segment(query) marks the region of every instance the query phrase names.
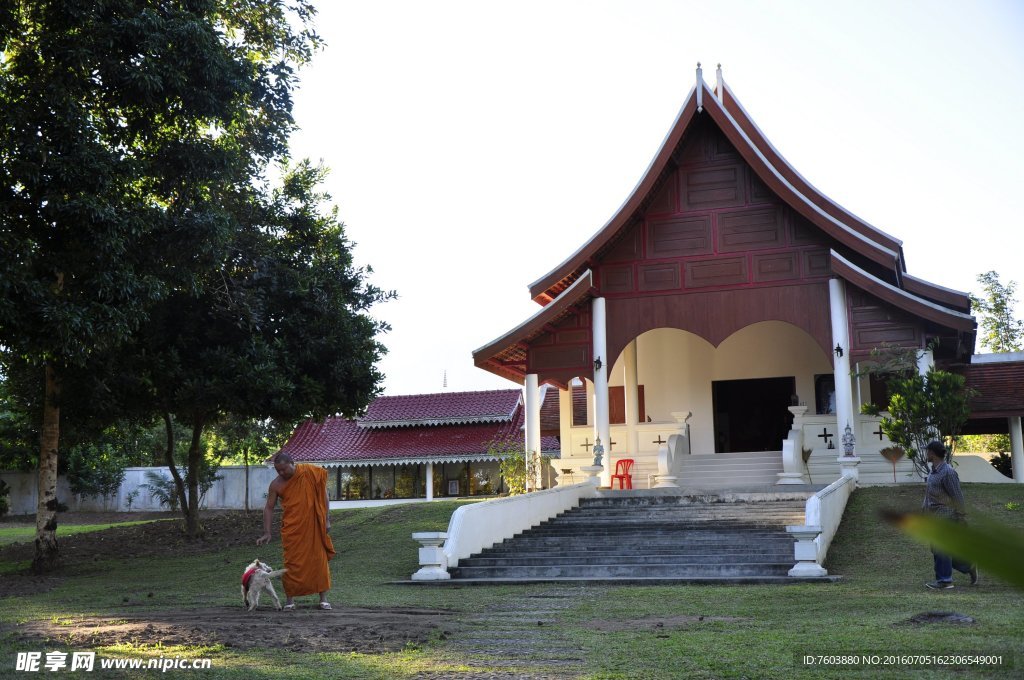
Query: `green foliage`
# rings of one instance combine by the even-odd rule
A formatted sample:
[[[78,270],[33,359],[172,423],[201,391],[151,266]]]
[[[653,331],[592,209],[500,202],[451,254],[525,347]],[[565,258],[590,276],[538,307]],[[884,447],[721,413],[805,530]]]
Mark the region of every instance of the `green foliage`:
[[[415,493],[414,484],[414,477],[412,473],[405,469],[397,476],[394,492],[394,496],[398,498],[413,498]]]
[[[119,364],[120,353],[151,320],[155,304],[201,293],[216,280],[242,217],[237,197],[260,183],[267,163],[286,156],[296,68],[308,61],[320,40],[308,26],[314,11],[306,1],[157,3],[131,0],[7,2],[0,11],[0,260],[0,344],[26,366],[46,375],[45,398],[37,398],[42,416],[39,464],[41,493],[52,494],[55,488],[60,428],[59,404],[74,399],[66,374],[81,366],[97,390],[76,401],[102,405],[107,414],[127,414],[147,403],[136,399],[145,389],[124,397],[117,384],[128,368]],[[56,565],[57,545],[53,529],[40,529],[39,568]],[[182,382],[180,391],[196,393],[196,383]]]
[[[177,511],[179,507],[179,497],[174,479],[155,471],[148,471],[144,474],[147,481],[139,486],[148,490],[151,498],[156,499],[162,507],[166,507],[172,511]],[[204,459],[199,469],[198,482],[199,497],[197,502],[201,505],[208,491],[220,477],[217,473],[219,468],[219,463]],[[186,478],[188,474],[188,466],[181,466],[178,471],[182,478]]]
[[[174,480],[159,473],[154,471],[146,471],[145,476],[146,482],[140,485],[140,487],[148,490],[152,499],[156,499],[159,503],[161,507],[165,507],[172,511],[177,511],[179,502],[179,499]]]
[[[1012,457],[1007,451],[1001,451],[990,458],[990,464],[999,472],[1005,476],[1012,479],[1013,478]]]
[[[289,424],[271,419],[248,418],[229,414],[211,426],[207,433],[210,449],[224,465],[260,464],[286,442],[292,428]]]
[[[67,475],[71,491],[84,497],[102,497],[105,503],[108,498],[117,494],[125,475],[125,467],[130,464],[130,455],[110,441],[101,441],[96,443],[76,445],[68,453]]]
[[[9,378],[9,370],[4,366],[9,360],[4,353],[0,353],[0,470],[14,470],[29,471],[36,468],[39,454],[39,428],[25,402],[17,397],[13,378]]]
[[[957,438],[956,446],[957,450],[964,451],[993,453],[1010,451],[1010,440],[1008,434],[990,434],[988,435],[962,435]]]
[[[884,376],[891,396],[887,408],[888,414],[881,418],[880,428],[896,446],[903,449],[912,461],[919,476],[927,477],[928,466],[925,448],[930,441],[941,438],[954,443],[970,413],[969,403],[974,393],[966,384],[964,376],[931,368],[924,377],[916,371],[916,351],[898,348],[883,348],[872,353],[880,361],[871,370]],[[878,405],[864,404],[861,411],[874,416],[880,415],[881,410]]]
[[[550,465],[551,457],[545,455],[539,456],[535,454],[527,461],[524,457],[522,445],[517,442],[504,441],[495,443],[488,449],[489,453],[499,458],[499,471],[508,489],[509,495],[517,495],[525,493],[535,484],[536,474],[538,464],[543,469]]]
[[[1011,281],[1005,285],[1000,282],[998,272],[989,271],[977,276],[977,280],[982,286],[983,296],[979,297],[972,294],[970,297],[973,310],[980,314],[978,338],[982,346],[992,352],[1014,352],[1024,349],[1024,321],[1014,318],[1013,313],[1015,299],[1016,281]]]

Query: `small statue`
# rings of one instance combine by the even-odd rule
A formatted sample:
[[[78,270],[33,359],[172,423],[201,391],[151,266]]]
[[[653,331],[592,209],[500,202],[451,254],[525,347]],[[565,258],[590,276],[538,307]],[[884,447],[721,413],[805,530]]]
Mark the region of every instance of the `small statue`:
[[[596,437],[595,443],[593,447],[594,455],[594,460],[593,464],[596,468],[602,466],[602,459],[604,451],[603,447],[601,443],[600,437]]]
[[[845,428],[842,438],[843,449],[844,451],[844,456],[850,457],[854,457],[855,437],[848,422]]]

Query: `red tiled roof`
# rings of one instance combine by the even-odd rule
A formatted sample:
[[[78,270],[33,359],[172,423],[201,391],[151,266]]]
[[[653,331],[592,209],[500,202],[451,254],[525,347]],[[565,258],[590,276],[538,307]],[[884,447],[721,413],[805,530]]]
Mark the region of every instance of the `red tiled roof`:
[[[378,397],[369,407],[366,414],[358,420],[361,428],[389,428],[413,426],[511,422],[521,399],[521,391],[517,389],[461,392]]]
[[[541,406],[540,421],[542,434],[547,433],[554,433],[556,436],[560,431],[560,404],[559,389],[549,386],[547,386]]]
[[[977,395],[971,400],[971,413],[973,418],[994,417],[1004,417],[1024,415],[1024,361],[1018,360],[1012,361],[993,361],[982,363],[973,363],[964,367],[963,372],[966,378],[967,386],[977,391]]]
[[[522,450],[524,443],[522,408],[516,408],[509,422],[378,428],[365,428],[355,421],[341,418],[329,418],[321,423],[310,420],[302,423],[282,449],[297,461],[330,463],[379,464],[476,460],[492,460],[496,457],[489,451],[492,444],[500,444],[506,449]],[[559,455],[559,443],[556,437],[543,437],[542,448],[546,454]]]

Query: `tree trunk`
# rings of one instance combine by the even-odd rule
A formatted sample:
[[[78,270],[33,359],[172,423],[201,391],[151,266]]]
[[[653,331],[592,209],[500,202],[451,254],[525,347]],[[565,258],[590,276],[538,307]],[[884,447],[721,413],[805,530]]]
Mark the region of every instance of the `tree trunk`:
[[[249,503],[249,446],[247,443],[243,448],[244,474],[244,481],[245,485],[244,494],[244,509],[247,514],[250,510]]]
[[[164,417],[165,425],[167,436],[167,446],[165,452],[165,462],[168,466],[175,484],[176,492],[178,499],[178,506],[184,512],[187,505],[187,500],[185,490],[185,485],[177,468],[174,457],[175,445],[175,441],[172,414],[164,412]]]
[[[38,498],[36,522],[35,555],[32,564],[32,572],[43,573],[51,571],[58,565],[59,555],[56,537],[58,502],[56,489],[57,481],[61,384],[56,371],[51,364],[47,363],[45,369],[45,394],[43,408],[38,484]]]
[[[200,500],[199,481],[202,463],[201,435],[204,425],[202,419],[197,419],[193,426],[193,433],[188,456],[188,465],[186,479],[188,490],[188,503],[185,515],[186,523],[186,532],[189,538],[195,539],[203,537],[203,529],[199,521],[199,508]]]

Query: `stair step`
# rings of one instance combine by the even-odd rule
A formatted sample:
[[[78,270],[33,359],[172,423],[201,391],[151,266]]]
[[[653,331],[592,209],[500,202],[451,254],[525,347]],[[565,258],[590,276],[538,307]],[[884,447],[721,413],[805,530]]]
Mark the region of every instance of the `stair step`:
[[[476,567],[456,567],[452,574],[457,578],[532,578],[573,577],[677,577],[724,576],[754,576],[785,575],[794,564],[794,560],[782,561],[755,562],[742,564],[646,565],[626,565],[604,564],[528,566]]]
[[[463,560],[449,571],[455,579],[487,580],[492,579],[677,579],[784,578],[793,565],[793,538],[785,530],[786,525],[804,523],[804,500],[719,502],[719,497],[654,495],[646,492],[642,495],[607,496],[582,500],[579,506]]]

